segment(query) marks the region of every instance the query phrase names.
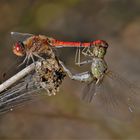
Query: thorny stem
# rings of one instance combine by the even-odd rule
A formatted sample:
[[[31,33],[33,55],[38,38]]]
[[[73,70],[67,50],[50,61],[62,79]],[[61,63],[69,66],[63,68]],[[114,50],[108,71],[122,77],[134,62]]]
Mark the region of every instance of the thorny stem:
[[[34,63],[33,63],[22,70],[16,74],[12,77],[10,78],[0,85],[0,93],[5,90],[18,81],[28,74],[35,69],[35,67],[36,63],[38,63],[40,62],[36,62]]]

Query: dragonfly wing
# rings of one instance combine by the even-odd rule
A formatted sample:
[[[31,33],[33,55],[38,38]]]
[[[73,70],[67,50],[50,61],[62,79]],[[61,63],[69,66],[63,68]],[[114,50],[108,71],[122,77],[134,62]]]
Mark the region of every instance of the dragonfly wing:
[[[101,109],[106,111],[111,115],[117,118],[122,119],[129,119],[131,118],[133,114],[132,112],[134,111],[135,107],[135,103],[134,94],[136,95],[131,89],[130,85],[128,83],[124,82],[123,78],[122,78],[118,75],[114,74],[116,73],[110,72],[112,73],[107,73],[107,74],[104,78],[102,84],[98,87],[96,88],[96,92],[98,96],[96,96],[95,100],[96,104],[100,106]]]
[[[32,34],[26,33],[12,32],[11,31],[11,35],[14,41],[24,41],[28,38],[34,35]]]
[[[17,84],[9,89],[5,91],[0,94],[0,114],[11,110],[15,107],[19,106],[20,105],[24,105],[22,104],[28,101],[32,101],[38,98],[34,98],[38,96],[42,88],[39,85],[39,83],[35,83],[32,79],[34,75],[31,74],[27,76],[23,79]]]
[[[87,102],[91,102],[93,98],[96,94],[95,89],[96,88],[95,81],[93,81],[91,82],[86,85],[85,86],[83,90],[83,92],[82,99],[86,101]]]

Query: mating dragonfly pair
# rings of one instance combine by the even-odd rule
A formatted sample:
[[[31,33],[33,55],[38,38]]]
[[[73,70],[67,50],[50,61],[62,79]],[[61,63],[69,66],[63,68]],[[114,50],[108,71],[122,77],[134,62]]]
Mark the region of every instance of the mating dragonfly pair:
[[[35,57],[37,57],[41,64],[36,66],[36,72],[32,74],[33,77],[40,77],[38,82],[34,82],[38,84],[34,84],[33,83],[33,78],[28,78],[31,74],[25,78],[22,82],[22,87],[19,86],[13,90],[17,97],[13,97],[16,98],[21,95],[20,89],[25,85],[27,79],[28,79],[28,83],[32,83],[25,87],[23,93],[27,96],[25,88],[30,94],[35,89],[32,87],[37,87],[39,83],[41,89],[45,89],[49,95],[55,94],[59,90],[53,90],[59,87],[66,73],[72,80],[76,80],[81,82],[85,82],[86,84],[83,91],[83,98],[89,102],[93,101],[92,100],[103,107],[104,107],[110,111],[114,111],[118,114],[120,110],[128,112],[132,112],[134,108],[134,104],[133,100],[136,94],[135,87],[131,84],[122,78],[118,75],[109,70],[108,69],[107,64],[104,58],[106,54],[108,46],[107,42],[102,40],[98,40],[91,42],[81,43],[83,42],[66,42],[57,40],[53,38],[42,35],[32,35],[34,34],[12,32],[11,35],[17,38],[23,38],[14,44],[13,51],[17,56],[26,56],[22,64],[28,63],[31,58],[35,64]],[[85,72],[74,74],[68,69],[60,59],[56,57],[55,53],[53,52],[53,48],[63,48],[66,47],[73,47],[77,48],[75,55],[75,65],[82,66],[87,64],[91,64],[91,69]],[[3,98],[8,94],[8,97],[12,94],[9,101],[10,103],[10,100],[14,101],[16,100],[12,100],[13,94],[11,89],[10,91],[6,91],[6,94],[1,94]],[[90,59],[81,62],[81,55]],[[48,79],[50,79],[52,82],[48,82]],[[45,58],[41,55],[45,54]],[[45,62],[45,66],[41,65]],[[37,70],[39,67],[39,71]],[[5,105],[4,103],[1,105]],[[7,100],[7,98],[4,99]],[[40,71],[41,68],[41,73]]]

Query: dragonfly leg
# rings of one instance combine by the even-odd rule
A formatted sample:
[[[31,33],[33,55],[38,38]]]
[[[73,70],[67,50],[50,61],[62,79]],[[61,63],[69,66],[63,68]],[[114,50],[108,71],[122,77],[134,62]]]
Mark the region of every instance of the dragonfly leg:
[[[96,80],[96,85],[100,85],[103,80],[104,76],[103,74],[99,79]]]
[[[71,74],[73,73],[67,68],[66,67],[63,62],[59,60],[59,64],[60,63],[64,70],[72,80],[76,80],[82,82],[90,82],[94,79],[93,78],[92,74],[88,71],[80,73],[75,74]]]
[[[22,63],[18,65],[18,67],[22,66],[24,63],[25,65],[25,63],[28,58],[27,54],[25,57],[25,58]]]
[[[75,54],[75,64],[79,65],[78,64],[80,63],[81,59],[81,52],[80,47],[78,47]]]
[[[34,64],[35,62],[33,55],[31,55],[31,58],[33,62]]]
[[[86,48],[86,47],[82,50],[82,54],[85,56],[93,56],[93,54],[90,49],[90,47]]]
[[[82,51],[82,53],[79,46],[76,51],[75,58],[75,64],[79,66],[93,62],[91,61],[93,60],[89,60],[81,62],[81,54],[83,54],[85,56],[93,56],[93,54],[88,46],[88,48],[85,47]]]
[[[32,58],[32,54],[28,54],[26,66],[29,64],[30,58]]]
[[[35,53],[33,53],[33,55],[42,60],[46,60],[44,58]]]
[[[85,60],[87,61],[83,61],[79,63],[75,63],[76,65],[81,66],[86,65],[84,64],[89,64],[93,62],[93,60]]]

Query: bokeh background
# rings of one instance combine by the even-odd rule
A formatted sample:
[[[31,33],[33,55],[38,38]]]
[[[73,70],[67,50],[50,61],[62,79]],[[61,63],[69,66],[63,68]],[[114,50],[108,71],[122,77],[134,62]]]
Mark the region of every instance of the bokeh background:
[[[2,0],[0,2],[0,73],[7,72],[15,72],[15,68],[22,60],[16,57],[12,52],[12,40],[10,36],[11,31],[25,32],[37,34],[42,34],[53,37],[60,40],[69,41],[90,41],[98,39],[103,39],[107,41],[110,46],[106,55],[106,59],[110,68],[120,74],[132,83],[139,86],[140,80],[140,67],[139,63],[140,57],[140,12],[140,0],[23,0],[25,1],[13,0],[10,1]],[[51,97],[45,96],[41,97],[38,101],[26,104],[23,106],[0,116],[0,139],[139,139],[140,135],[139,131],[140,125],[140,111],[134,112],[134,119],[119,120],[102,111],[92,103],[93,104],[88,104],[80,100],[81,88],[81,83],[73,81],[66,77],[61,87],[61,91],[55,96]],[[81,70],[74,65],[74,50],[69,49],[65,49],[60,52],[60,56],[63,61],[73,72],[77,72]]]

